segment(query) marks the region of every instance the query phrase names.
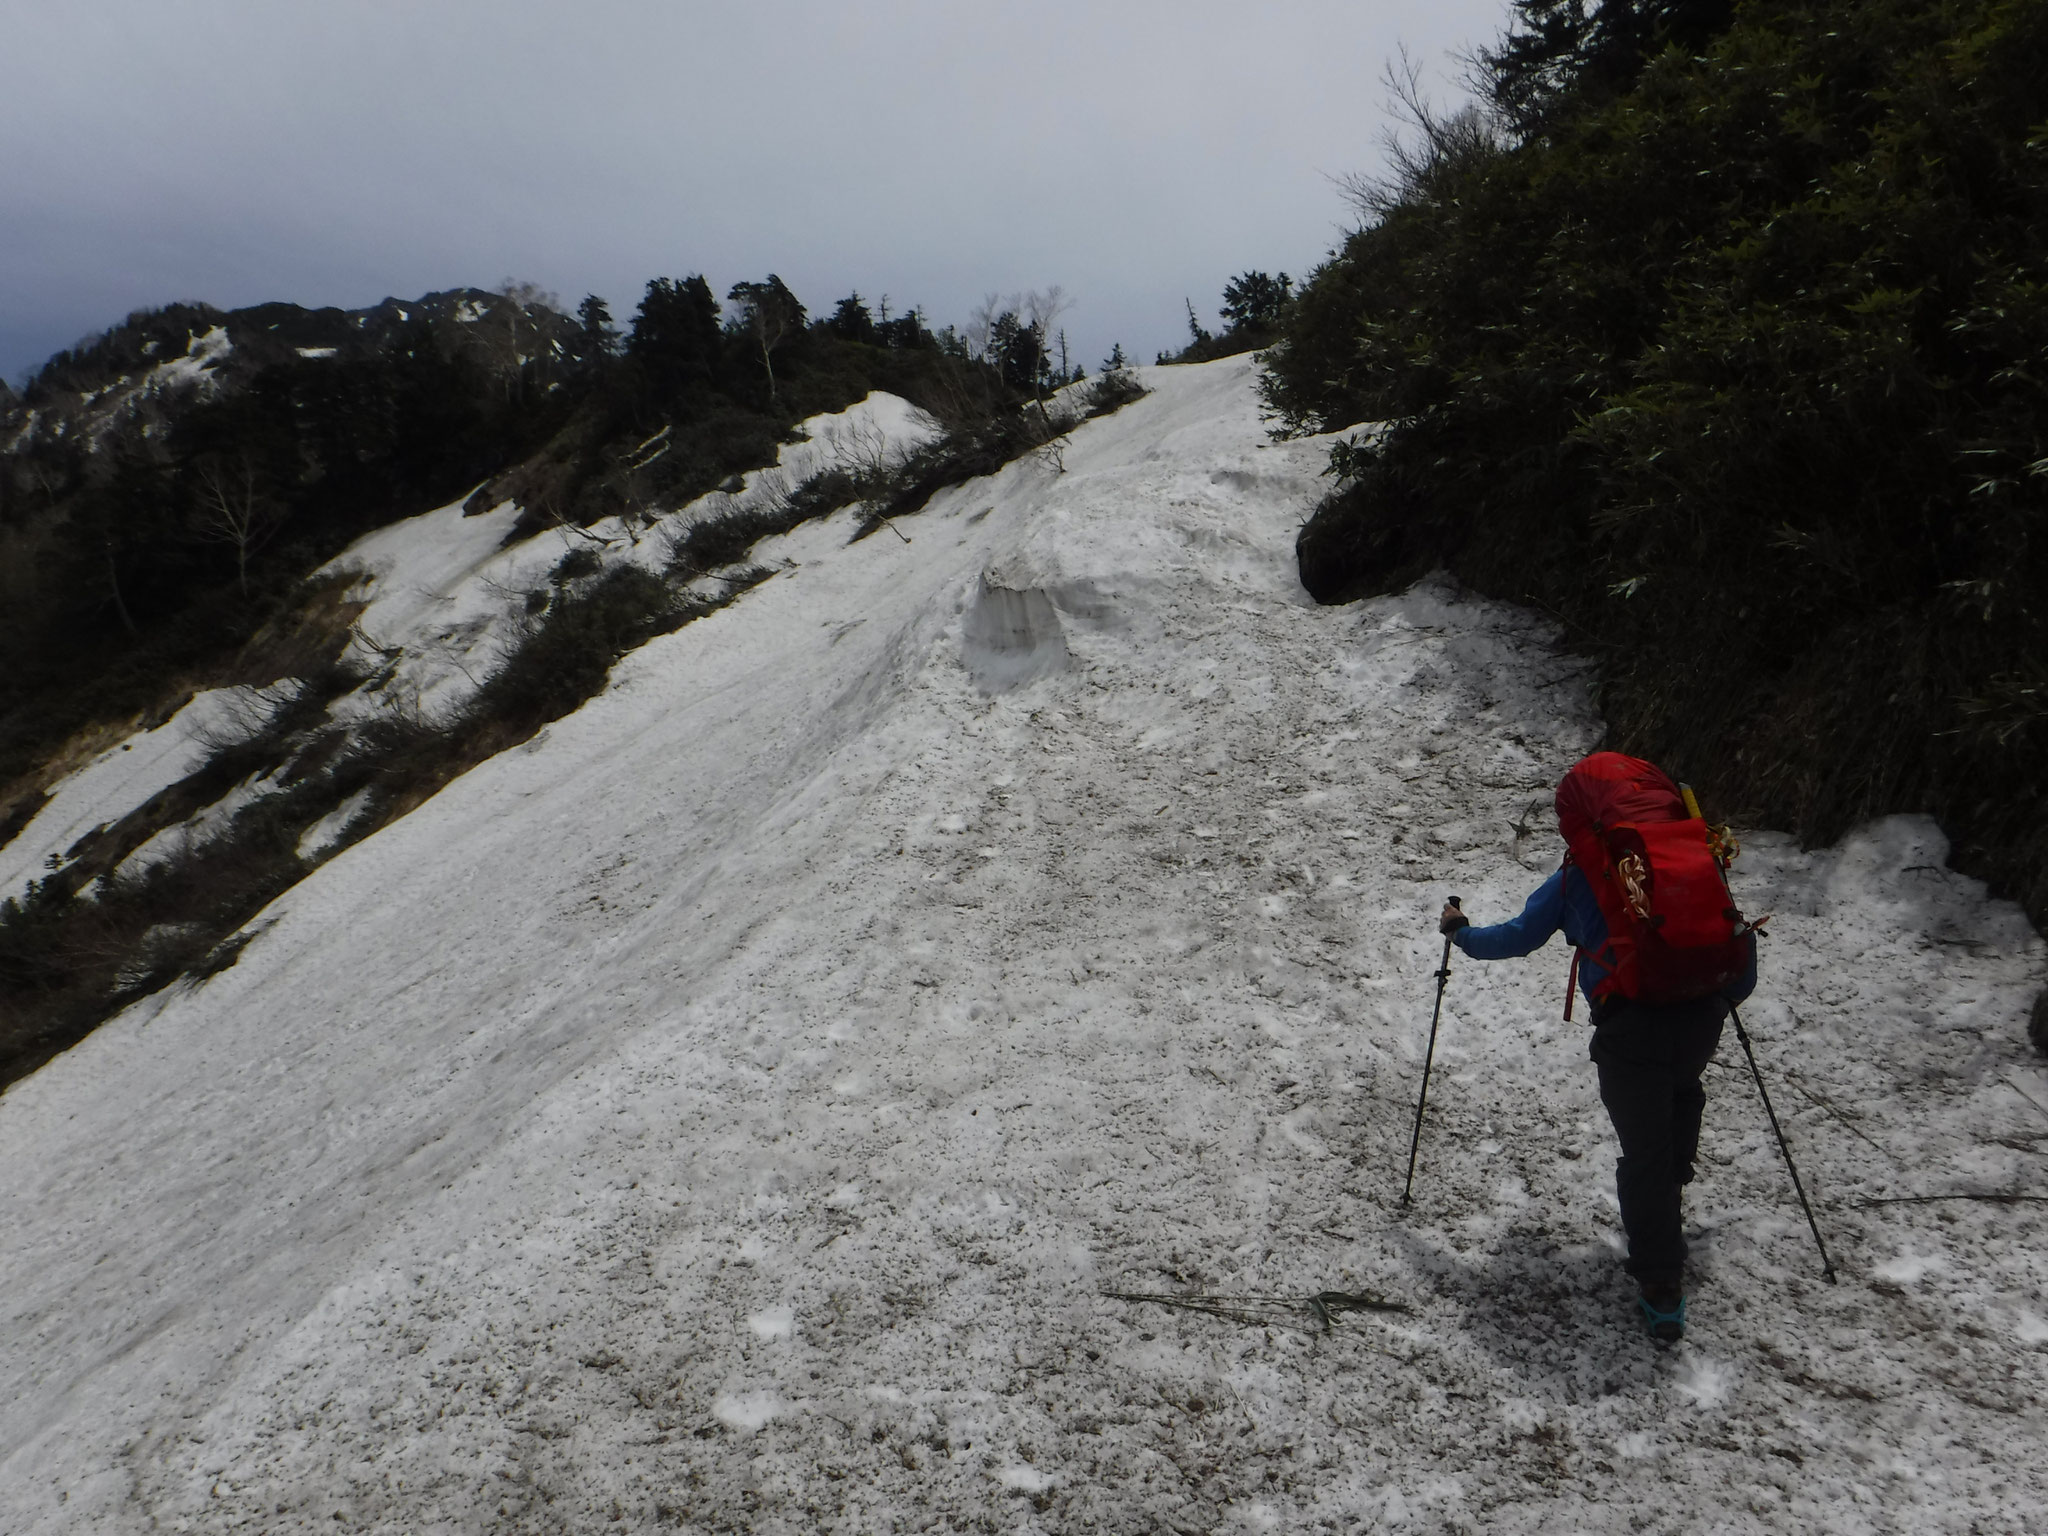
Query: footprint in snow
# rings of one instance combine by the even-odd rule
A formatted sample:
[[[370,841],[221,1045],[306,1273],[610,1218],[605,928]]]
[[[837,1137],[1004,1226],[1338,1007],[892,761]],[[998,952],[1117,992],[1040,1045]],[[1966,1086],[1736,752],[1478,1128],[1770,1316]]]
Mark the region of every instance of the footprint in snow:
[[[1727,1399],[1733,1382],[1733,1373],[1729,1367],[1688,1349],[1680,1359],[1671,1379],[1671,1385],[1700,1408],[1713,1408]]]
[[[1874,1281],[1897,1286],[1912,1284],[1930,1273],[1946,1268],[1946,1261],[1938,1256],[1912,1254],[1908,1253],[1875,1267],[1871,1273]]]

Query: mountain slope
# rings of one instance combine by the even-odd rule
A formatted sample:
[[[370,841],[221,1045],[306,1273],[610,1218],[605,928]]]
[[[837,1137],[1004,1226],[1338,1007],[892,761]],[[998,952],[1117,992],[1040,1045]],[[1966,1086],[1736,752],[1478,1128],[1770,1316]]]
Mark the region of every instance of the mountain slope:
[[[2038,1166],[2048,1086],[2024,1055],[2019,1020],[2048,958],[2018,911],[1947,871],[1928,823],[1893,819],[1816,854],[1752,833],[1739,896],[1780,914],[1752,1024],[1847,1282],[1825,1289],[1751,1091],[1732,1070],[1712,1074],[1694,1341],[1659,1357],[1632,1330],[1615,1256],[1607,1137],[1578,1028],[1554,1021],[1565,962],[1457,968],[1412,1213],[1395,1210],[1437,947],[1430,914],[1449,888],[1479,917],[1506,913],[1555,861],[1547,787],[1598,735],[1572,662],[1527,617],[1428,585],[1348,610],[1317,609],[1293,576],[1293,533],[1315,498],[1326,444],[1264,442],[1247,359],[1146,372],[1155,394],[1076,432],[1063,475],[1030,458],[856,544],[845,513],[756,552],[790,566],[735,604],[629,656],[606,693],[308,876],[229,972],[152,998],[0,1097],[8,1246],[0,1256],[0,1525],[11,1531],[189,1529],[592,1530],[609,1526],[852,1531],[964,1519],[1006,1529],[1383,1527],[1628,1530],[1643,1509],[1696,1511],[1696,1529],[2008,1528],[2045,1489],[2030,1445],[2045,1379],[2040,1221],[2026,1205],[1853,1206],[1855,1196],[2022,1186]],[[1267,1295],[1362,1289],[1407,1300],[1410,1314],[1263,1328],[1100,1296],[1184,1288]]]

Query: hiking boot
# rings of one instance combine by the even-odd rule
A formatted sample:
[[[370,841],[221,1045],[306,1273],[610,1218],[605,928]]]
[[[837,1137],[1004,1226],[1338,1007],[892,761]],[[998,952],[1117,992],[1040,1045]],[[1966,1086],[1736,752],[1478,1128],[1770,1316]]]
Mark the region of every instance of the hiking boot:
[[[1662,1347],[1677,1343],[1685,1336],[1686,1298],[1676,1287],[1645,1287],[1639,1298],[1639,1305],[1645,1317],[1650,1336]]]

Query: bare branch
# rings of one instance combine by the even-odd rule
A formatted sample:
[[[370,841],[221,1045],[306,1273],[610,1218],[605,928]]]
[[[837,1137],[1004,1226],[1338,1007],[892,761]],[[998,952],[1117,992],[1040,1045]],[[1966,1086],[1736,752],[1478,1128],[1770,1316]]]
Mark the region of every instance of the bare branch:
[[[1375,222],[1410,200],[1427,200],[1445,170],[1502,149],[1509,141],[1506,123],[1494,109],[1472,102],[1447,112],[1438,108],[1424,90],[1420,67],[1404,47],[1385,66],[1381,81],[1388,94],[1386,108],[1393,122],[1380,137],[1386,165],[1377,173],[1355,173],[1338,180],[1347,198],[1363,217]]]
[[[203,541],[230,544],[236,552],[238,588],[246,596],[248,556],[265,542],[283,518],[286,508],[263,490],[259,468],[246,450],[229,459],[215,453],[202,457],[195,465],[198,482],[195,534]]]

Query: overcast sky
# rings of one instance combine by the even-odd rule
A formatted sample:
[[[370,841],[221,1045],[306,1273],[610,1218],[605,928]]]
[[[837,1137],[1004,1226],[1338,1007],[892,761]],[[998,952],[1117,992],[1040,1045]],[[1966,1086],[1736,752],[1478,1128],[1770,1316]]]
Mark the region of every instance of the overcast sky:
[[[0,374],[15,382],[52,352],[142,306],[190,298],[229,308],[269,300],[354,307],[453,286],[530,279],[572,304],[587,291],[604,295],[623,324],[649,277],[704,271],[717,291],[775,270],[815,312],[852,289],[956,323],[986,294],[1061,284],[1074,299],[1067,328],[1090,369],[1116,340],[1141,361],[1186,339],[1184,295],[1213,327],[1222,283],[1247,267],[1303,275],[1338,241],[1351,215],[1335,179],[1376,167],[1387,113],[1382,68],[1404,43],[1444,101],[1457,95],[1457,51],[1494,40],[1507,0],[1084,0],[1001,5],[971,0],[581,0],[573,5],[521,0],[0,0]]]

